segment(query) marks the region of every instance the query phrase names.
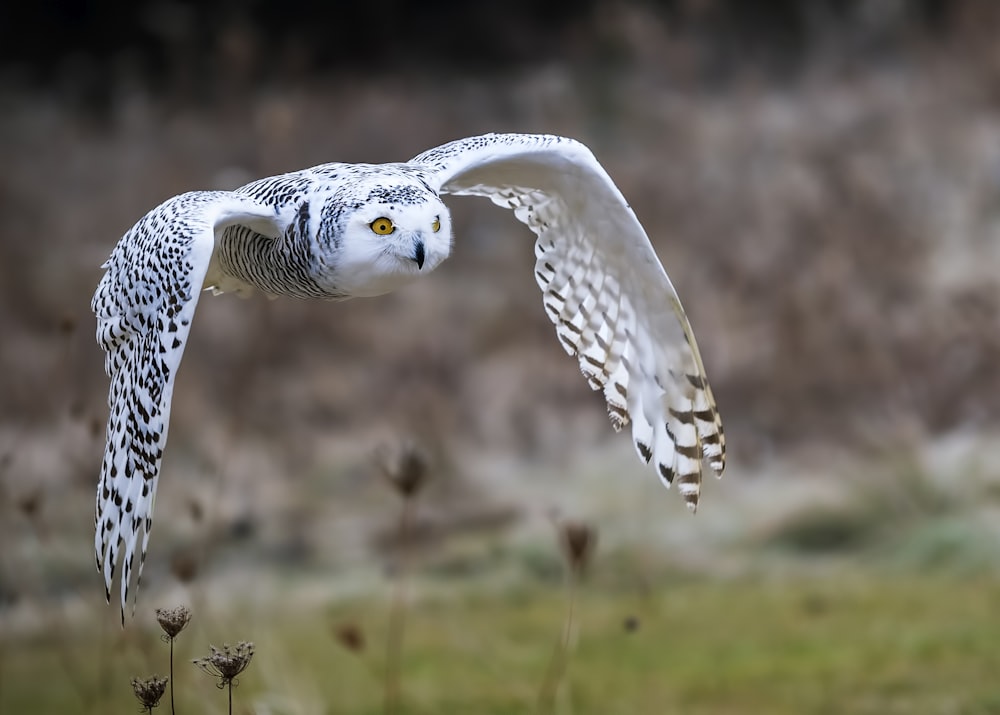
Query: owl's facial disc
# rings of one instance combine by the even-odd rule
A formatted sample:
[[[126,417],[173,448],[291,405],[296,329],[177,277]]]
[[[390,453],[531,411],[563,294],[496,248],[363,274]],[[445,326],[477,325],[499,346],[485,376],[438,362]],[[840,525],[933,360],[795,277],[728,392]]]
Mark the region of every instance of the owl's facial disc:
[[[413,239],[412,252],[407,255],[407,247],[404,242],[402,246],[404,256],[417,264],[418,270],[423,268],[427,257],[427,248],[424,236],[426,231],[414,231]],[[370,223],[369,227],[373,233],[379,236],[390,236],[396,232],[396,225],[389,216],[380,216]],[[430,232],[434,234],[440,233],[442,228],[441,215],[439,214],[434,216],[428,227]],[[440,248],[435,241],[434,249],[436,250]]]
[[[352,295],[377,295],[393,290],[434,269],[449,256],[451,245],[451,220],[447,209],[438,197],[421,186],[421,196],[413,189],[399,197],[399,192],[391,197],[381,197],[357,208],[349,218],[343,234],[343,250],[339,253],[336,283]]]
[[[429,195],[425,201],[392,203],[380,202],[359,212],[369,233],[369,239],[374,242],[374,248],[388,258],[394,258],[399,263],[395,268],[410,276],[417,272],[429,272],[449,255],[451,243],[450,216],[446,208],[437,196]]]

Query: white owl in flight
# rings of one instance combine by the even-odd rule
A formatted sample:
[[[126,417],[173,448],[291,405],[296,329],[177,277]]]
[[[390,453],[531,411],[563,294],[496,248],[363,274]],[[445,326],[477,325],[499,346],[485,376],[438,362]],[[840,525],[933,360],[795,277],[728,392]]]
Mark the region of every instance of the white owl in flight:
[[[376,165],[332,163],[256,181],[234,191],[195,191],[171,198],[140,219],[114,248],[92,302],[110,383],[107,441],[96,502],[95,560],[104,578],[108,600],[120,549],[124,545],[121,591],[122,621],[140,535],[137,589],[147,549],[155,495],[167,434],[173,387],[201,290],[245,293],[257,288],[267,294],[339,300],[387,293],[431,271],[449,256],[452,240],[451,219],[442,194],[485,196],[513,213],[537,235],[534,272],[559,341],[576,358],[591,388],[603,391],[614,429],[629,425],[640,456],[668,487],[674,481],[689,507],[697,506],[704,460],[718,476],[724,470],[725,444],[721,423],[692,330],[675,291],[636,216],[609,176],[586,147],[573,139],[543,135],[493,134],[458,140],[424,152],[407,162]]]

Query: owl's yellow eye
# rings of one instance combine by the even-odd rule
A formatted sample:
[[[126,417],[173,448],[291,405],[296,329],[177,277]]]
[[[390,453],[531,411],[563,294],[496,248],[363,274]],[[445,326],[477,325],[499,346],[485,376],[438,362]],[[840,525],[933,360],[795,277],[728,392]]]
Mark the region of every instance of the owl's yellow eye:
[[[383,217],[375,219],[372,223],[368,224],[373,232],[378,235],[388,235],[394,232],[395,226],[389,218]]]
[[[436,217],[433,222],[431,227],[432,227],[433,232],[437,232],[440,230],[441,226],[439,218],[440,217]]]

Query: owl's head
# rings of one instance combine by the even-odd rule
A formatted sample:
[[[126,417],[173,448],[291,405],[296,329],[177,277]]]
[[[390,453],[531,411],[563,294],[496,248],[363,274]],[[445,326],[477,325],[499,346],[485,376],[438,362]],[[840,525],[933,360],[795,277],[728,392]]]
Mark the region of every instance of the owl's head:
[[[350,196],[337,196],[336,245],[334,280],[340,289],[358,297],[380,295],[407,283],[420,275],[430,272],[449,256],[452,242],[451,218],[448,210],[437,194],[418,178],[387,171],[383,176],[367,178],[351,186]]]

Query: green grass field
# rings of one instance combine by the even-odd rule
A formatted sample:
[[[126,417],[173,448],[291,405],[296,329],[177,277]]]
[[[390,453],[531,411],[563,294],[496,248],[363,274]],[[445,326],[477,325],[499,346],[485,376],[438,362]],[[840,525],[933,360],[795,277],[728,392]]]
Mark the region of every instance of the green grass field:
[[[973,577],[897,575],[853,571],[848,575],[721,581],[698,578],[659,586],[645,596],[623,593],[604,584],[580,590],[572,654],[553,704],[539,708],[538,694],[560,633],[567,601],[562,590],[540,585],[494,590],[460,587],[452,594],[418,596],[410,606],[402,654],[401,713],[705,713],[1000,713],[1000,581]],[[383,707],[387,600],[361,600],[300,609],[276,608],[196,616],[177,641],[177,712],[225,712],[225,694],[189,662],[215,643],[254,640],[258,652],[235,692],[235,712],[278,713],[381,713]],[[54,628],[48,637],[3,643],[0,709],[3,713],[136,712],[128,679],[167,670],[167,652],[153,618],[140,616],[126,631]],[[350,652],[333,636],[337,625],[354,624],[365,636],[361,652]],[[166,696],[159,711],[170,712]]]

